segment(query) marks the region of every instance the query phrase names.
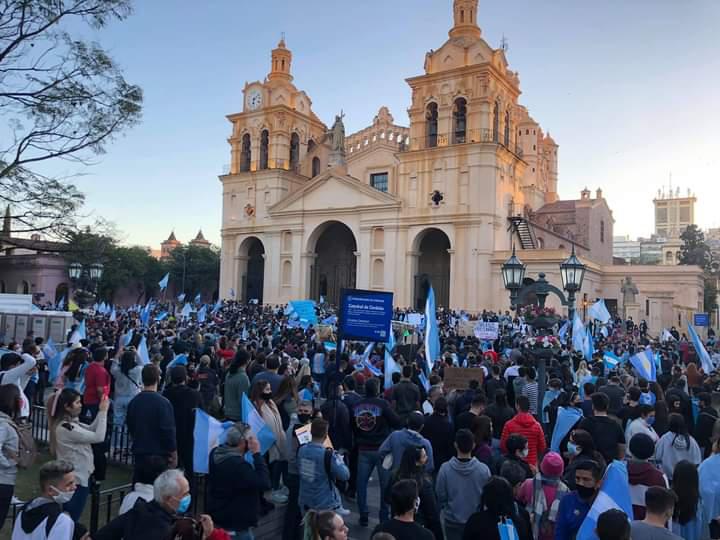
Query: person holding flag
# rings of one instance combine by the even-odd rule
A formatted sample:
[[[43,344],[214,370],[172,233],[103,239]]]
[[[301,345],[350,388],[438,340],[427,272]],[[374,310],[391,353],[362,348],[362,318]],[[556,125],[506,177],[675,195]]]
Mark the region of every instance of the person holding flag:
[[[207,509],[215,524],[223,528],[237,539],[252,539],[252,528],[257,526],[260,513],[260,498],[262,493],[270,489],[271,485],[269,472],[260,448],[260,444],[251,427],[244,422],[237,422],[225,432],[224,442],[210,452],[209,467],[207,501]]]

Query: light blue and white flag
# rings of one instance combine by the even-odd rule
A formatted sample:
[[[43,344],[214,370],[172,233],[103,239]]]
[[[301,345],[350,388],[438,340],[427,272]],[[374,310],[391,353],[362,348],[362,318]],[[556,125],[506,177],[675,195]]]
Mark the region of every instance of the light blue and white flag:
[[[400,367],[394,359],[388,349],[388,348],[385,349],[384,368],[384,385],[385,391],[393,386],[392,377],[392,373],[401,373]]]
[[[426,360],[428,364],[428,370],[431,370],[435,362],[440,356],[440,347],[439,330],[436,315],[436,307],[434,290],[430,284],[425,307],[425,337],[424,335]]]
[[[189,317],[190,313],[192,312],[192,308],[190,304],[186,303],[183,307],[182,311],[181,312],[181,316],[185,318]]]
[[[589,327],[589,325],[586,330],[585,349],[585,357],[589,363],[592,359],[592,358],[595,351],[594,346],[593,337]]]
[[[194,301],[194,303],[197,304],[201,303],[201,293],[199,293],[195,296]]]
[[[337,349],[337,343],[327,341],[323,343],[323,347],[328,351],[332,351]]]
[[[133,337],[134,331],[135,330],[131,329],[123,336],[122,340],[122,344],[125,348],[126,347],[131,343]]]
[[[188,359],[187,355],[183,353],[184,354],[179,354],[174,357],[172,361],[167,364],[166,371],[167,371],[176,366],[188,366]]]
[[[222,300],[220,299],[218,299],[213,308],[211,312],[213,314],[214,314],[221,309],[222,305]]]
[[[163,291],[167,288],[169,281],[169,273],[165,273],[167,274],[159,281],[160,290]]]
[[[321,320],[322,324],[327,325],[336,325],[338,320],[338,316],[333,315]]]
[[[664,343],[664,342],[671,341],[675,341],[675,339],[673,335],[665,328],[662,332],[660,337],[660,341]]]
[[[581,410],[574,407],[559,407],[558,409],[556,422],[553,431],[551,439],[551,450],[560,454],[560,446],[563,440],[576,424],[583,418],[583,414]]]
[[[651,349],[645,349],[630,358],[630,363],[635,369],[639,377],[649,381],[656,381],[656,368],[654,356]]]
[[[181,303],[185,301],[186,295],[185,293],[181,293],[181,294],[177,296],[177,299],[179,303]]]
[[[63,295],[59,300],[57,303],[56,308],[56,310],[61,311],[63,311],[65,306],[65,296]]]
[[[573,345],[573,349],[584,354],[586,349],[585,343],[586,339],[586,334],[585,327],[577,312],[576,311],[573,323],[573,334],[572,339]]]
[[[421,369],[418,376],[421,383],[426,392],[428,392],[429,391],[431,386],[423,370]]]
[[[65,358],[71,349],[66,347],[63,351],[57,353],[51,358],[48,361],[49,380],[51,384],[55,382],[59,375],[61,370],[62,364]]]
[[[193,472],[199,474],[209,474],[209,455],[214,448],[223,443],[228,430],[233,425],[233,421],[220,422],[203,411],[199,407],[195,411],[193,462]]]
[[[713,371],[714,369],[712,361],[699,336],[690,322],[687,322],[687,328],[697,355],[701,362],[701,366],[706,375]]]
[[[569,330],[571,325],[571,321],[567,320],[558,331],[558,336],[560,340],[562,343],[566,343],[567,339],[567,334]]]
[[[276,438],[274,434],[264,421],[249,399],[247,394],[243,393],[242,398],[242,421],[251,427],[260,444],[260,453],[265,454],[275,442]]]
[[[110,314],[109,321],[111,322],[115,322],[117,319],[116,309],[113,307],[111,312]]]
[[[197,321],[200,323],[204,323],[206,319],[207,313],[207,306],[203,305],[197,313]]]
[[[169,313],[166,311],[164,311],[160,313],[155,317],[155,321],[157,321],[158,322],[163,320],[169,316]]]
[[[149,351],[148,350],[146,337],[143,335],[139,343],[137,352],[139,357],[144,365],[150,363]]]
[[[607,308],[603,299],[600,299],[588,308],[588,315],[594,319],[600,321],[604,324],[606,324],[611,320],[611,316]]]
[[[601,334],[606,338],[607,338],[609,334],[607,326],[603,325],[600,330]]]
[[[81,339],[85,339],[87,338],[86,327],[85,319],[83,319],[78,326],[77,330],[79,334]]]
[[[324,304],[325,303],[325,299],[323,295],[321,295],[319,301],[320,304]]]
[[[600,489],[591,508],[581,526],[575,540],[597,540],[595,532],[599,516],[606,511],[612,509],[618,509],[622,511],[628,516],[632,516],[633,512],[626,463],[616,460],[609,465],[604,477]]]
[[[620,363],[621,363],[621,359],[611,351],[605,351],[603,354],[603,361],[606,371],[611,371],[617,368]]]

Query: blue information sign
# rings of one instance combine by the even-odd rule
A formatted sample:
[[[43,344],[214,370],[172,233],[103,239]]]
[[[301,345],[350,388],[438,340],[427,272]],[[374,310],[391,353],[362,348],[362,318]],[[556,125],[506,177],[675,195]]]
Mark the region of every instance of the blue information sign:
[[[709,314],[707,313],[695,313],[694,316],[694,326],[701,326],[708,327],[709,325]]]
[[[339,332],[343,339],[349,339],[374,342],[387,342],[390,336],[393,311],[393,293],[353,289],[342,289],[340,301],[339,324]]]

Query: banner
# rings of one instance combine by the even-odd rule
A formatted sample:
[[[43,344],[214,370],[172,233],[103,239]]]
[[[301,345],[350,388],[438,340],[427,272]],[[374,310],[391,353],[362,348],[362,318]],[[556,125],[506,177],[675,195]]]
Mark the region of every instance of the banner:
[[[499,328],[499,322],[488,322],[478,321],[474,328],[474,333],[475,337],[481,340],[495,340],[498,338]]]
[[[484,376],[484,372],[482,368],[472,368],[450,367],[446,367],[444,371],[444,382],[443,386],[446,391],[454,389],[468,389],[470,380],[476,380],[480,383],[480,387],[482,387]]]

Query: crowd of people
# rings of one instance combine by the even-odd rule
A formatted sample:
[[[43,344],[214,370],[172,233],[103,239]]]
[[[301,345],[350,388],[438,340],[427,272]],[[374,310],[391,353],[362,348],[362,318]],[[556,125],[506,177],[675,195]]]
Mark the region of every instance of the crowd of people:
[[[529,326],[509,313],[480,312],[476,318],[499,324],[497,340],[481,340],[459,330],[467,314],[439,310],[440,357],[427,359],[420,328],[402,331],[419,336],[414,345],[387,351],[397,369],[387,373],[385,344],[347,343],[340,353],[332,337],[312,326],[299,324],[286,307],[222,302],[201,318],[165,315],[173,306],[157,304],[143,321],[142,308],[88,314],[69,331],[59,366],[41,337],[2,345],[9,350],[0,360],[0,524],[5,523],[13,500],[17,471],[34,457],[25,426],[33,403],[46,405],[51,459],[39,468],[39,496],[21,505],[13,527],[12,540],[129,539],[251,539],[260,519],[274,508],[284,508],[282,540],[346,540],[351,506],[357,509],[359,527],[373,540],[468,540],[472,539],[583,540],[589,519],[592,533],[602,540],[720,539],[720,371],[705,372],[688,338],[672,327],[661,340],[648,335],[647,325],[620,320],[595,330],[595,352],[574,351],[570,339],[555,350],[541,382],[536,358],[523,346]],[[131,453],[133,490],[123,499],[119,515],[91,535],[82,522],[92,484],[105,480],[108,455]],[[197,454],[196,411],[227,422],[220,442],[205,457]],[[625,471],[632,516],[603,500],[603,481],[616,464]],[[608,366],[604,354],[626,359],[648,348],[657,362],[656,380],[646,379],[627,361]],[[446,383],[446,373],[459,366],[479,368],[463,385]],[[714,363],[720,359],[712,331],[705,343]],[[208,460],[202,493],[198,488],[199,459]],[[333,317],[332,308],[318,306],[320,318]],[[378,500],[377,516],[371,514],[371,498]],[[395,320],[408,319],[406,311],[396,310]]]

